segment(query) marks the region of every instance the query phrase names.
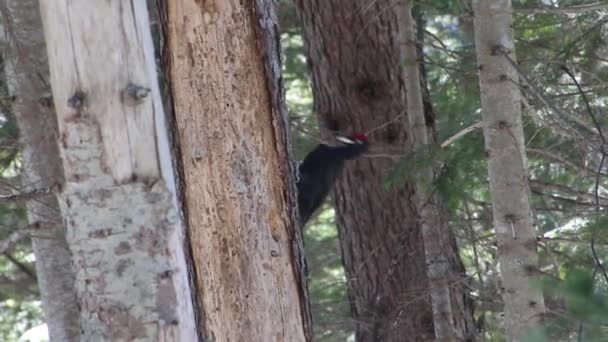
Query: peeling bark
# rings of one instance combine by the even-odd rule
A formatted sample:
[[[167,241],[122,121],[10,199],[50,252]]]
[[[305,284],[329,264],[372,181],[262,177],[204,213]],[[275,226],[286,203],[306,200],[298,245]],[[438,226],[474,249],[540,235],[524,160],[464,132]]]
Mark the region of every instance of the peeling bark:
[[[50,66],[53,97],[59,124],[59,143],[66,180],[60,203],[67,225],[67,240],[71,250],[76,279],[77,298],[81,309],[81,341],[193,341],[197,338],[185,259],[182,225],[176,206],[175,185],[155,68],[153,49],[145,0],[101,2],[60,2],[42,0],[41,8]]]

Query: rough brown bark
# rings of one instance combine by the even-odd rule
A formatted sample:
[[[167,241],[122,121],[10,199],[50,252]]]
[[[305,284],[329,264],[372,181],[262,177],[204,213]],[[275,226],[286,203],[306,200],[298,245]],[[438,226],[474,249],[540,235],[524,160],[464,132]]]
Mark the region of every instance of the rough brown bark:
[[[67,238],[72,254],[78,302],[81,309],[81,341],[197,341],[183,246],[182,224],[177,213],[174,179],[161,100],[159,92],[146,0],[82,2],[61,2],[42,0],[40,4],[51,74],[51,82],[59,129],[59,138],[65,181],[60,202],[67,226]]]
[[[364,158],[348,165],[335,187],[335,202],[341,244],[353,317],[356,323],[356,341],[394,341],[405,335],[419,341],[433,339],[433,318],[427,290],[428,286],[422,237],[416,223],[417,214],[411,185],[401,189],[384,190],[383,180],[394,165],[393,160]],[[398,115],[405,114],[404,89],[401,75],[397,18],[394,12],[385,8],[390,5],[387,1],[345,0],[299,0],[307,53],[311,66],[315,106],[322,126],[332,130],[353,131],[364,131],[395,119]],[[410,145],[401,122],[397,121],[370,137],[375,149],[405,152]]]
[[[423,238],[419,227],[414,188],[412,184],[406,184],[404,188],[385,190],[382,182],[395,165],[391,158],[364,158],[349,164],[335,187],[334,198],[349,293],[358,341],[397,341],[406,339],[414,341],[433,340],[434,331]],[[402,29],[395,3],[389,1],[343,0],[299,0],[307,54],[311,67],[316,109],[322,128],[347,132],[364,131],[392,122],[382,130],[374,132],[371,141],[374,150],[391,154],[405,154],[412,150],[412,142],[407,133],[409,129],[403,76]],[[462,322],[471,320],[470,307],[462,287],[454,288],[452,301],[454,326],[466,336],[471,328]],[[453,272],[461,276],[455,281],[461,281],[464,273],[454,244],[446,243],[444,252]],[[444,241],[453,242],[445,220],[440,219],[443,231],[450,236]]]
[[[196,272],[196,285],[199,293],[200,327],[205,338],[221,341],[310,341],[311,331],[302,257],[302,243],[299,230],[295,230],[293,173],[287,147],[287,122],[280,80],[280,67],[276,21],[272,1],[266,0],[233,2],[223,0],[212,2],[187,0],[168,2],[168,45],[170,57],[170,74],[185,182],[185,199]]]
[[[507,341],[521,341],[526,331],[538,324],[544,311],[544,305],[542,293],[533,283],[538,267],[537,243],[530,198],[522,121],[520,89],[517,84],[518,74],[507,58],[515,60],[515,50],[512,27],[512,8],[510,0],[473,0],[477,60],[478,58],[482,116],[485,145],[488,162],[488,168],[493,217],[498,247],[498,258],[500,263],[505,311],[505,336]]]
[[[63,181],[63,172],[56,139],[58,134],[56,117],[50,102],[50,88],[48,84],[48,66],[38,0],[4,0],[2,4],[3,25],[7,40],[3,54],[6,65],[7,82],[10,93],[15,96],[13,108],[20,132],[20,141],[23,147],[23,160],[22,191],[59,188]],[[78,341],[80,336],[79,313],[74,286],[74,275],[72,271],[71,256],[65,236],[65,227],[57,199],[54,193],[26,202],[29,223],[39,223],[40,230],[31,238],[36,259],[36,272],[50,341]]]

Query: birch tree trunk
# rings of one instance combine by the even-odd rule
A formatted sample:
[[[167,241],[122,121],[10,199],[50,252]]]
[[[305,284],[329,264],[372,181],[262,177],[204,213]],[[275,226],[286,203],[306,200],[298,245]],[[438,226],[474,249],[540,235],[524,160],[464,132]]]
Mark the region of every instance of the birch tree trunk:
[[[67,241],[72,252],[78,302],[81,309],[81,341],[197,341],[185,256],[182,227],[176,206],[175,185],[161,100],[159,94],[146,0],[81,2],[61,2],[42,0],[41,9],[50,66],[52,91],[59,124],[59,143],[65,178],[60,204],[67,224]]]
[[[70,253],[65,236],[65,228],[57,199],[51,190],[63,184],[63,173],[57,143],[57,122],[55,114],[47,98],[50,94],[48,83],[48,66],[38,0],[5,0],[1,3],[6,46],[3,52],[8,89],[15,99],[13,109],[19,127],[23,158],[22,191],[27,192],[40,190],[49,194],[27,202],[28,219],[31,224],[37,223],[40,228],[38,233],[31,238],[36,261],[36,271],[46,323],[51,341],[78,341],[80,336],[79,311],[76,300]]]
[[[404,188],[385,190],[383,182],[396,164],[389,158],[362,158],[347,165],[334,190],[334,200],[338,222],[338,227],[357,341],[425,341],[434,339],[434,319],[429,296],[430,283],[427,271],[424,241],[418,221],[419,215],[414,184],[408,183]],[[389,1],[347,0],[297,0],[302,20],[306,52],[311,68],[315,106],[322,128],[350,133],[354,131],[367,131],[380,126],[385,128],[374,132],[370,140],[374,152],[404,155],[412,150],[413,144],[409,134],[403,64],[403,13],[396,10],[395,3]],[[453,308],[452,324],[463,329],[458,335],[468,336],[473,327],[463,322],[472,322],[470,309],[461,300],[458,306]],[[454,244],[444,247],[444,260],[449,260],[449,269],[454,269],[459,257]],[[449,238],[453,239],[444,220],[442,229]],[[460,292],[455,297],[466,298],[466,293]],[[464,271],[459,273],[459,281],[465,276]]]
[[[478,60],[484,137],[485,141],[492,203],[493,217],[498,246],[498,254],[504,291],[502,295],[505,307],[505,324],[507,341],[520,341],[525,331],[538,324],[544,309],[543,294],[532,283],[538,268],[538,257],[536,247],[536,237],[530,200],[523,130],[522,125],[520,92],[517,85],[518,75],[503,53],[508,54],[508,58],[515,60],[515,51],[512,28],[511,4],[510,0],[475,0],[474,5],[474,17],[476,49]]]
[[[294,177],[289,155],[287,118],[280,75],[281,69],[274,1],[264,0],[234,2],[225,0],[210,2],[186,0],[168,2],[168,41],[170,70],[177,128],[180,142],[189,222],[200,307],[199,325],[205,338],[216,341],[305,341],[311,339],[310,313],[308,304],[301,234],[296,227]]]

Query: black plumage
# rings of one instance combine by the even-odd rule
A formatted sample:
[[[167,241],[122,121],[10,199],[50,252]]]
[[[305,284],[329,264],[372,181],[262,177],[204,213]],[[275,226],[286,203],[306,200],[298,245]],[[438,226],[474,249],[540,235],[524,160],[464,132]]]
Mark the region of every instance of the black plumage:
[[[331,190],[335,181],[340,174],[344,166],[345,161],[351,159],[355,159],[366,151],[368,146],[367,137],[362,134],[355,134],[349,138],[338,137],[339,146],[331,146],[323,144],[319,145],[307,155],[299,167],[299,176],[297,184],[298,196],[298,201],[300,216],[300,226],[303,227],[313,215],[316,210],[320,207],[324,200]]]

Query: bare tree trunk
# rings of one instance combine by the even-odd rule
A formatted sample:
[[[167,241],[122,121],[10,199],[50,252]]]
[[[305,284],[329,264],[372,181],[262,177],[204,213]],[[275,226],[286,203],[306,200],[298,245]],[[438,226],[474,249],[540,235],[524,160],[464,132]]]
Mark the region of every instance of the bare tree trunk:
[[[175,184],[155,68],[153,48],[145,0],[84,2],[61,2],[42,0],[41,8],[50,66],[53,97],[59,124],[59,140],[65,178],[60,204],[67,223],[67,240],[73,255],[78,303],[81,309],[82,341],[197,341],[185,256],[182,226],[176,207]]]
[[[448,225],[442,222],[442,206],[435,194],[430,191],[434,176],[434,169],[430,165],[427,170],[421,170],[417,175],[414,197],[417,203],[417,209],[419,213],[419,221],[425,248],[427,272],[429,280],[433,314],[435,339],[439,341],[448,341],[463,340],[470,331],[456,331],[453,322],[454,313],[452,307],[450,288],[450,281],[460,282],[462,278],[452,277],[455,275],[445,252],[447,246],[445,236],[450,236]],[[402,0],[397,7],[402,34],[400,51],[403,57],[403,78],[405,82],[407,109],[409,121],[409,131],[414,149],[421,153],[426,153],[425,149],[429,147],[428,127],[425,117],[425,109],[422,90],[419,60],[423,60],[417,54],[415,21],[412,16],[412,0]]]
[[[521,95],[517,85],[518,77],[516,70],[509,64],[508,58],[515,60],[515,52],[512,29],[511,2],[507,0],[475,0],[474,5],[474,18],[477,56],[478,57],[483,125],[487,157],[494,225],[498,244],[498,258],[500,263],[503,286],[503,299],[505,307],[505,324],[507,341],[520,341],[526,330],[537,325],[544,310],[543,294],[531,284],[538,269],[537,243],[530,198],[521,114]]]
[[[207,2],[187,0],[168,2],[168,42],[170,57],[170,72],[185,183],[192,251],[196,265],[196,284],[200,298],[200,326],[205,338],[221,341],[305,341],[311,339],[310,313],[307,297],[300,231],[296,229],[294,177],[288,151],[287,120],[280,75],[281,69],[273,1],[265,0],[234,2],[223,1]]]
[[[13,109],[20,131],[20,138],[23,148],[23,160],[22,191],[48,190],[60,187],[63,183],[63,172],[57,144],[57,120],[50,101],[50,88],[48,84],[48,65],[38,1],[34,0],[4,0],[1,6],[6,42],[4,53],[6,66],[7,84],[10,92],[15,98]],[[26,202],[29,223],[38,223],[39,230],[32,238],[36,269],[45,318],[51,341],[78,341],[80,336],[79,311],[76,300],[70,252],[65,237],[65,228],[57,199],[51,190],[48,195]]]
[[[429,285],[423,236],[418,223],[419,214],[413,184],[409,183],[402,189],[385,190],[383,182],[395,164],[390,158],[367,158],[349,164],[335,187],[334,198],[338,220],[338,226],[356,332],[357,341],[396,341],[403,340],[422,341],[434,339],[433,313],[430,304]],[[389,1],[345,0],[299,0],[308,60],[311,65],[315,108],[324,129],[345,131],[367,131],[380,126],[385,128],[374,132],[371,138],[372,149],[378,153],[405,154],[413,148],[407,121],[402,47],[403,41],[403,12],[398,12],[394,3]],[[470,306],[452,307],[453,317],[449,318],[454,326],[463,327],[462,336],[467,336],[471,328],[460,321],[471,321]],[[459,260],[455,244],[447,244],[442,251],[452,270],[456,268],[453,262]],[[453,239],[445,221],[440,221],[441,229],[447,236],[446,241]],[[453,300],[448,306],[463,304],[461,300]],[[466,298],[466,292],[455,293],[455,297]],[[465,276],[460,268],[458,274],[461,281]]]

